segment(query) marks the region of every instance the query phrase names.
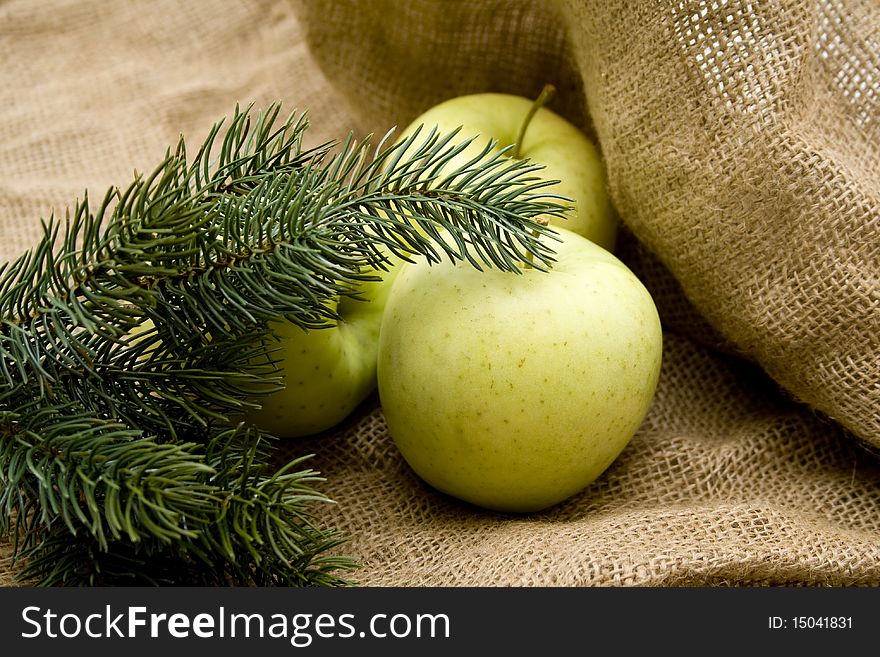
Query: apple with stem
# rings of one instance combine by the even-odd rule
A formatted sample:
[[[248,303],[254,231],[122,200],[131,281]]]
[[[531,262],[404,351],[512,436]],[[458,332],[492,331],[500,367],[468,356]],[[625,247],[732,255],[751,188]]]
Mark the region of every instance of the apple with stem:
[[[610,251],[615,249],[617,222],[607,190],[607,180],[604,164],[596,147],[576,126],[546,107],[556,92],[553,85],[546,85],[536,100],[505,93],[483,93],[460,96],[445,101],[431,108],[413,121],[402,133],[403,139],[417,130],[435,128],[444,134],[460,128],[456,137],[462,141],[473,138],[469,146],[449,162],[442,170],[450,172],[463,165],[477,155],[491,142],[495,143],[494,152],[507,148],[506,154],[513,158],[524,158],[544,168],[536,174],[546,180],[558,180],[554,185],[546,187],[542,191],[567,197],[575,207],[566,219],[551,218],[551,224],[559,225],[591,240]]]
[[[520,272],[478,271],[466,262],[445,260],[433,265],[423,258],[402,267],[389,294],[381,327],[378,354],[378,393],[390,435],[416,474],[437,490],[482,507],[506,512],[532,512],[555,505],[585,488],[604,472],[627,445],[645,417],[656,388],[662,357],[661,325],[653,300],[638,278],[615,256],[586,238],[557,227],[556,260],[547,272],[524,262]]]

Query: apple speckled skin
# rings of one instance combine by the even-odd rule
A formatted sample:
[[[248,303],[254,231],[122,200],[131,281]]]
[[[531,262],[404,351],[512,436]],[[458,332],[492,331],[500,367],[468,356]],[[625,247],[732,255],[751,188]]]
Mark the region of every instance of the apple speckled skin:
[[[615,248],[617,223],[607,189],[605,167],[595,146],[578,128],[551,110],[542,107],[534,115],[525,133],[519,156],[545,168],[535,173],[542,179],[560,181],[540,191],[565,196],[573,200],[574,211],[568,219],[553,218],[551,222],[588,238],[612,252]],[[461,127],[454,140],[459,142],[478,135],[471,144],[444,167],[444,171],[449,172],[467,163],[492,140],[497,141],[496,152],[516,141],[523,121],[533,104],[532,100],[515,95],[498,93],[481,93],[452,98],[432,107],[410,124],[402,133],[402,138],[411,134],[421,125],[423,137],[435,126],[443,135]]]
[[[424,259],[402,267],[388,298],[379,337],[378,368],[379,393],[389,432],[409,465],[424,481],[443,492],[488,509],[512,512],[532,512],[555,505],[588,486],[617,458],[643,421],[655,392],[662,358],[662,329],[653,300],[640,281],[615,256],[586,239],[558,228],[562,242],[552,242],[558,259],[549,273],[532,268],[518,274],[494,270],[479,272],[468,263],[429,265]]]

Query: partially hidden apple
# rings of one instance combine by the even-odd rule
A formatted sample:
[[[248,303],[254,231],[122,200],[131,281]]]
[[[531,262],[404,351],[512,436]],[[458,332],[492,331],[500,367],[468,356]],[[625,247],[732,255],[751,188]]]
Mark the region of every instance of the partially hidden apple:
[[[661,325],[652,297],[634,274],[612,254],[591,241],[568,230],[557,228],[556,261],[548,272],[524,264],[520,272],[479,271],[466,262],[431,264],[422,258],[402,268],[389,295],[381,327],[378,355],[378,390],[389,433],[414,472],[437,490],[488,509],[511,512],[532,512],[555,505],[588,486],[618,457],[643,421],[656,390],[662,355]]]
[[[283,389],[256,399],[261,408],[246,412],[246,420],[279,438],[293,438],[320,433],[340,423],[376,389],[378,337],[385,303],[402,260],[388,253],[388,270],[373,270],[377,280],[364,281],[355,290],[357,297],[337,297],[335,310],[339,319],[330,326],[306,330],[287,320],[272,322],[271,327],[279,342],[269,355],[281,372]],[[128,332],[130,344],[136,345],[153,332],[153,322],[147,318]],[[136,359],[145,361],[155,348],[148,344]]]
[[[510,147],[506,154],[511,157],[526,158],[532,163],[544,167],[535,174],[544,180],[558,180],[556,184],[543,188],[543,192],[562,195],[572,200],[573,210],[566,219],[551,218],[551,222],[586,237],[612,252],[616,244],[617,222],[607,189],[606,171],[597,148],[577,127],[545,106],[556,91],[548,84],[536,100],[506,93],[480,93],[451,98],[431,108],[413,121],[402,133],[403,139],[421,127],[423,134],[435,127],[443,135],[460,128],[454,139],[462,142],[471,137],[474,141],[443,168],[448,173],[465,164],[478,154],[491,142],[495,142],[494,153]]]
[[[335,310],[340,319],[331,326],[306,330],[289,321],[276,322],[271,326],[280,340],[276,357],[282,375],[284,388],[263,398],[260,409],[249,413],[248,419],[264,430],[280,438],[294,438],[319,433],[335,426],[343,420],[376,389],[378,337],[385,304],[398,271],[400,261],[394,257],[387,271],[375,270],[379,280],[362,282],[357,291],[359,298],[341,297]]]

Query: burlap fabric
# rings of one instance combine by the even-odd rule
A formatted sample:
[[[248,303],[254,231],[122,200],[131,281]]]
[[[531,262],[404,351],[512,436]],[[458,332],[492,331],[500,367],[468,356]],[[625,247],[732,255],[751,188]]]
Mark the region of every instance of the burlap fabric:
[[[152,3],[149,12],[126,3],[20,1],[0,4],[0,182],[0,258],[10,258],[35,240],[40,219],[89,189],[94,196],[155,163],[181,130],[196,141],[235,104],[281,99],[288,108],[310,108],[314,141],[406,124],[430,105],[460,93],[497,90],[533,96],[546,81],[561,89],[553,107],[597,139],[606,160],[614,200],[625,228],[618,254],[640,275],[656,298],[666,330],[663,372],[656,398],[641,430],[605,475],[586,491],[549,512],[521,517],[482,512],[432,492],[406,468],[387,434],[376,398],[370,400],[338,432],[288,445],[290,453],[316,452],[314,464],[327,478],[323,489],[338,502],[324,511],[324,520],[345,530],[352,539],[343,550],[361,559],[357,582],[374,585],[880,585],[880,462],[871,447],[880,446],[880,10],[871,1],[765,2],[713,0],[695,2],[385,1]]]

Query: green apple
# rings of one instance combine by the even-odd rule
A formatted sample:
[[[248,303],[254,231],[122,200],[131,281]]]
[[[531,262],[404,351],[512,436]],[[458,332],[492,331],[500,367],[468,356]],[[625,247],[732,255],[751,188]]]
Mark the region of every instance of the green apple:
[[[293,438],[318,433],[331,428],[343,420],[377,388],[376,368],[379,332],[383,310],[401,260],[389,254],[389,271],[375,271],[382,280],[366,281],[357,288],[358,298],[343,297],[337,300],[336,311],[340,319],[333,325],[306,331],[290,321],[274,322],[272,328],[279,340],[277,350],[271,356],[281,371],[284,388],[259,399],[262,408],[246,413],[247,420],[280,438]],[[129,331],[130,343],[135,346],[152,330],[153,322],[147,319]],[[138,357],[138,361],[145,361],[156,347],[149,346]]]
[[[542,105],[548,94],[546,88],[537,101],[514,95],[499,93],[481,93],[452,98],[433,107],[417,118],[402,132],[402,138],[412,134],[422,125],[423,134],[435,126],[442,135],[461,127],[456,137],[457,142],[474,137],[468,148],[451,160],[443,170],[447,173],[467,163],[492,141],[496,142],[495,152],[512,145],[509,155],[525,158],[544,167],[537,175],[546,180],[559,180],[556,184],[542,190],[573,199],[574,210],[566,219],[552,218],[551,222],[586,237],[610,251],[614,249],[617,230],[617,222],[607,190],[605,167],[595,146],[576,126]]]
[[[388,271],[376,271],[381,280],[365,282],[358,288],[358,299],[343,297],[338,302],[336,311],[340,318],[334,325],[307,331],[290,322],[275,323],[272,327],[280,339],[278,353],[274,355],[282,372],[284,388],[263,398],[260,409],[249,414],[248,419],[264,430],[280,438],[292,438],[319,433],[333,427],[343,420],[376,389],[378,339],[383,310],[399,267],[396,259]]]
[[[519,274],[497,270],[481,271],[462,261],[430,265],[424,258],[402,266],[386,303],[378,348],[378,390],[389,433],[416,474],[436,489],[481,507],[508,512],[530,512],[553,506],[588,486],[616,459],[642,423],[654,394],[660,370],[662,350],[661,325],[652,297],[634,274],[611,253],[572,231],[557,228],[556,262],[548,272],[525,266]]]

